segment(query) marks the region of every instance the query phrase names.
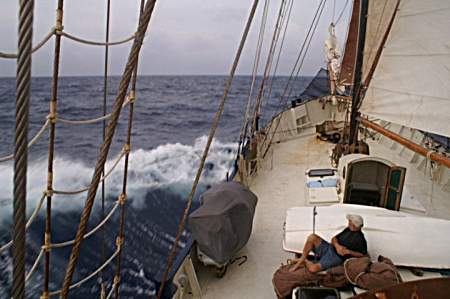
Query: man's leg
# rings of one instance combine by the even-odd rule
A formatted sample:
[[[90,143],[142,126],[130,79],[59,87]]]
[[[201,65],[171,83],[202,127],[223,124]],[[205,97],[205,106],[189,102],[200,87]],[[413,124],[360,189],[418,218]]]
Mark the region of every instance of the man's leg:
[[[308,255],[312,250],[320,245],[322,241],[322,238],[315,234],[310,234],[312,235],[309,235],[304,245],[303,251],[302,252],[302,256],[298,259],[294,261],[296,261],[295,266],[292,267],[291,270],[294,271],[300,267],[305,261]]]
[[[322,241],[322,238],[315,234],[310,234],[307,239],[307,240],[304,245],[304,247],[302,251],[302,255],[298,261],[300,265],[301,264],[304,263],[307,257],[312,250],[320,245]]]

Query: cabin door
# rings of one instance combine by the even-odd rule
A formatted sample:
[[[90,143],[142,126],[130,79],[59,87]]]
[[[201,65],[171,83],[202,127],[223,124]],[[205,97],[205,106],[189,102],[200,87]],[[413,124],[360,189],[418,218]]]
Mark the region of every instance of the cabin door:
[[[387,181],[384,198],[384,202],[383,206],[388,209],[395,210],[399,210],[404,182],[406,170],[406,168],[400,167],[394,167],[390,168]]]

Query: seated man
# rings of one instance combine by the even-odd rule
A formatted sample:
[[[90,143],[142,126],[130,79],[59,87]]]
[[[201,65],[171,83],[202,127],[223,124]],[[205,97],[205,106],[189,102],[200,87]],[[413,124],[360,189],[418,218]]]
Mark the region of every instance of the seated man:
[[[339,265],[345,261],[345,259],[352,257],[361,257],[367,254],[367,243],[361,229],[363,226],[363,218],[358,215],[347,215],[348,225],[344,230],[331,239],[331,244],[314,234],[309,235],[302,252],[302,256],[300,258],[292,260],[296,264],[289,270],[293,272],[304,263],[310,272],[318,272]],[[312,263],[306,259],[311,250],[320,257],[317,263]]]

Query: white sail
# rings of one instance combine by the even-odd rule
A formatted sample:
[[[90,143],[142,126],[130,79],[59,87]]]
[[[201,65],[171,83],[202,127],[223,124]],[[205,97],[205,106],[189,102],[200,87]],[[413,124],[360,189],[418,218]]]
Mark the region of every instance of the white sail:
[[[375,1],[368,1],[368,14],[366,20],[366,27],[364,48],[363,57],[362,74],[363,82],[366,80],[375,61],[377,51],[381,44],[389,25],[390,21],[391,21],[399,0],[377,0]]]
[[[421,130],[446,136],[450,136],[450,2],[438,0],[401,0],[399,8],[380,58],[362,104],[361,112],[370,116]]]

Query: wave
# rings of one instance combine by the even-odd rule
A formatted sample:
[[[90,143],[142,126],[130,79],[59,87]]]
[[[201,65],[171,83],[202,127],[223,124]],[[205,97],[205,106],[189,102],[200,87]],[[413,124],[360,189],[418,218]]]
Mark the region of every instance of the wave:
[[[129,160],[128,185],[127,192],[129,200],[137,207],[142,204],[148,192],[155,189],[166,189],[185,198],[190,191],[207,139],[206,135],[196,139],[193,145],[188,145],[177,143],[161,145],[151,150],[136,149],[131,152]],[[89,185],[93,171],[93,165],[87,165],[82,161],[66,157],[57,157],[54,162],[54,190],[76,190],[84,188]],[[236,144],[232,143],[223,143],[218,140],[214,140],[200,181],[201,189],[225,179],[228,170],[235,156]],[[40,199],[46,186],[47,172],[47,162],[45,158],[29,163],[28,171],[27,194],[27,213],[30,214]],[[4,183],[0,184],[0,214],[1,224],[10,223],[12,212],[11,196],[13,191],[13,164],[0,165],[0,181]],[[52,204],[55,209],[63,212],[81,208],[84,204],[87,192],[77,195],[55,195]],[[121,161],[105,182],[105,188],[108,198],[115,198],[122,192],[123,172],[123,161]],[[106,171],[111,168],[117,157],[107,160]],[[99,190],[97,196],[101,195]]]

